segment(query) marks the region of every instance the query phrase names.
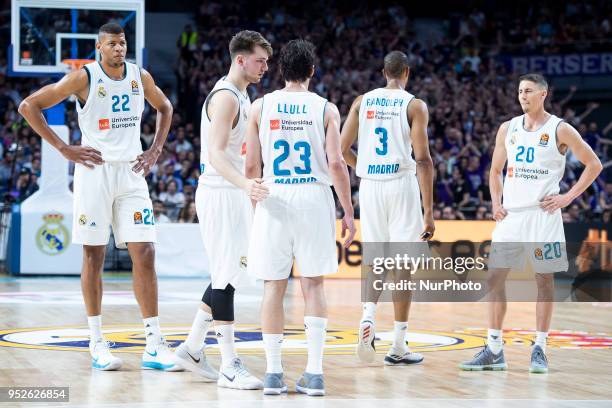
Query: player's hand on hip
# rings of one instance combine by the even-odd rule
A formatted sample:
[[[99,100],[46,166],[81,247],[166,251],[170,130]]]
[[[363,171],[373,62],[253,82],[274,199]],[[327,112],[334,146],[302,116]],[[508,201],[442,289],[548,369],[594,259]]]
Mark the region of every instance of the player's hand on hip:
[[[95,165],[100,165],[104,163],[102,156],[100,152],[92,148],[87,146],[75,145],[67,145],[60,151],[66,159],[75,163],[82,164],[88,168],[93,169]]]
[[[145,151],[141,154],[136,157],[136,164],[132,167],[132,171],[138,173],[142,171],[144,176],[148,175],[151,170],[155,164],[160,154],[150,149]]]
[[[563,208],[569,205],[572,201],[570,197],[565,194],[556,194],[554,195],[550,195],[543,198],[540,202],[540,208],[549,213],[554,213],[558,209]]]
[[[424,230],[422,234],[420,235],[420,239],[423,241],[428,241],[433,237],[435,229],[435,226],[433,216],[429,215],[431,216],[428,216],[424,217]]]
[[[246,185],[245,190],[250,199],[256,202],[263,201],[269,194],[269,190],[267,186],[263,184],[263,179],[259,178],[255,178],[253,179],[249,179]]]
[[[493,213],[493,219],[496,221],[500,221],[504,219],[507,215],[507,210],[500,205],[500,206],[493,205],[492,211]]]
[[[353,241],[354,237],[356,233],[356,230],[354,222],[354,217],[351,215],[345,215],[342,220],[342,236],[345,240],[343,244],[344,247],[347,248],[350,246]],[[346,234],[348,230],[348,235]]]

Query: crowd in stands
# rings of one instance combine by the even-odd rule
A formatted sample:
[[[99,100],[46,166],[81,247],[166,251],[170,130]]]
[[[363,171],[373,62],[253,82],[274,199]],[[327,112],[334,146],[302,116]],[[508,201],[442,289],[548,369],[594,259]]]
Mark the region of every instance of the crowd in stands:
[[[517,78],[497,57],[504,52],[529,52],[552,53],[610,49],[610,2],[574,0],[543,8],[535,4],[521,16],[507,13],[502,16],[475,10],[443,20],[445,35],[421,43],[412,20],[402,6],[344,10],[323,2],[316,2],[300,9],[282,6],[274,7],[253,18],[253,11],[236,3],[204,2],[194,15],[194,22],[177,38],[176,86],[163,88],[175,107],[171,130],[163,152],[148,178],[157,221],[197,222],[194,200],[199,174],[199,123],[202,104],[218,79],[226,74],[230,64],[227,45],[233,33],[245,28],[258,30],[270,41],[277,53],[284,42],[297,37],[307,38],[317,46],[318,64],[310,89],[336,103],[344,120],[355,96],[385,84],[380,72],[383,57],[389,50],[404,50],[411,61],[411,75],[407,90],[428,103],[430,115],[428,132],[435,169],[434,194],[434,219],[492,219],[488,177],[496,130],[502,122],[521,113],[516,94]],[[6,78],[6,46],[0,48],[0,190],[16,201],[21,201],[37,189],[36,181],[40,174],[40,140],[17,113],[18,102],[42,84],[38,79]],[[551,87],[547,101],[547,110],[574,125],[604,163],[612,160],[610,133],[612,123],[598,123],[590,118],[600,106],[596,101],[579,100],[580,89],[574,86],[562,94]],[[612,183],[607,170],[590,188],[564,211],[564,221],[609,220],[612,209]],[[269,62],[270,69],[261,82],[249,88],[252,100],[283,86],[274,57]],[[570,189],[580,175],[583,166],[569,153],[561,192]],[[145,149],[153,142],[156,112],[147,107],[142,123],[142,144]],[[67,118],[73,144],[80,140],[75,110],[68,108]],[[358,179],[351,170],[354,203],[358,214]]]

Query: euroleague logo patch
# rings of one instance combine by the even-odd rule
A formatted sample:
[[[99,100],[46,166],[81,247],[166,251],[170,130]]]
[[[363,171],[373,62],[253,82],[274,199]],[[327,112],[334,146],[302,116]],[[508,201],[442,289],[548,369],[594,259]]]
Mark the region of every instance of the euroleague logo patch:
[[[0,346],[6,347],[67,351],[89,351],[89,331],[86,326],[60,327],[0,330]],[[423,352],[472,349],[482,347],[486,339],[486,329],[471,329],[469,330],[448,332],[426,331],[410,331],[407,338],[412,350]],[[569,331],[551,331],[548,338],[549,347],[576,349],[612,349],[612,334]],[[140,325],[111,325],[103,327],[105,338],[113,343],[113,352],[142,353],[146,343],[144,333]],[[324,350],[325,354],[332,355],[354,354],[359,331],[354,328],[333,328],[328,329]],[[264,355],[264,350],[260,326],[237,325],[235,333],[236,345],[242,355]],[[307,351],[306,336],[302,325],[287,326],[284,332],[283,352],[288,354],[305,355]],[[526,330],[505,330],[504,337],[506,344],[532,346],[535,337],[534,332]],[[166,326],[163,331],[165,337],[172,347],[176,347],[186,339],[190,326]],[[378,353],[385,353],[392,345],[394,333],[391,329],[376,333]],[[207,349],[212,354],[218,354],[216,335],[212,331],[206,339]]]
[[[136,80],[132,80],[131,82],[132,94],[139,94],[139,89],[138,84]]]
[[[543,253],[541,248],[536,248],[534,251],[534,255],[537,260],[543,260]]]
[[[142,213],[138,211],[136,211],[133,216],[134,224],[138,225],[143,223],[143,220]]]

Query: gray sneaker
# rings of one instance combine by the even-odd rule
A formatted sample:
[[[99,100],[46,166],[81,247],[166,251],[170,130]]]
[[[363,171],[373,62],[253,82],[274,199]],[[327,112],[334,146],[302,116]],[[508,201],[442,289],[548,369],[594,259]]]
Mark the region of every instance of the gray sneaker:
[[[507,365],[504,357],[503,350],[497,355],[492,352],[488,346],[486,346],[478,353],[477,353],[471,361],[467,361],[459,364],[459,368],[466,371],[481,371],[486,370],[499,371],[503,371],[507,369]]]
[[[287,393],[288,389],[287,385],[283,382],[283,373],[266,373],[264,378],[263,393],[265,395],[279,395],[283,393]]]
[[[548,373],[548,364],[547,359],[544,352],[540,346],[536,344],[532,351],[531,358],[531,362],[529,372],[532,373],[536,373],[541,374]]]
[[[306,394],[309,396],[324,396],[325,394],[323,375],[321,374],[312,374],[305,372],[301,376],[296,383],[296,392]]]
[[[185,369],[200,375],[211,380],[218,380],[218,372],[211,367],[207,362],[206,357],[202,349],[194,353],[190,351],[185,343],[181,343],[175,350],[174,357],[176,363]]]

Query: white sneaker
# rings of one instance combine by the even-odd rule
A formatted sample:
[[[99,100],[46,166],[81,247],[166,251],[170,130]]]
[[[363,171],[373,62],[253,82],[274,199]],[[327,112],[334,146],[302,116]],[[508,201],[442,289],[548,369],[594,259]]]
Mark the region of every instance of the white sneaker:
[[[263,389],[263,385],[262,381],[250,374],[244,366],[242,362],[239,358],[234,358],[229,366],[223,367],[221,368],[219,378],[216,384],[220,387],[223,387],[244,390],[252,390]]]
[[[371,320],[362,320],[360,324],[358,336],[357,355],[361,361],[366,363],[370,363],[374,361],[376,355],[375,344],[375,323]]]
[[[218,372],[212,368],[210,366],[207,362],[206,357],[202,349],[194,353],[190,351],[188,347],[185,343],[181,343],[175,350],[174,355],[177,364],[185,369],[212,380],[218,380]]]
[[[89,347],[92,358],[92,368],[104,371],[118,370],[122,365],[122,360],[112,355],[110,351],[111,344],[102,339],[94,343],[90,342]]]
[[[384,364],[388,366],[401,366],[417,364],[421,363],[424,359],[423,355],[415,352],[411,352],[406,349],[402,350],[396,350],[392,347],[388,352],[384,359]]]
[[[162,337],[159,343],[157,344],[152,352],[147,351],[146,348],[143,354],[141,368],[144,369],[152,369],[166,371],[183,371],[183,368],[179,365],[175,363],[174,353],[169,349],[169,345],[164,341],[166,340]]]

